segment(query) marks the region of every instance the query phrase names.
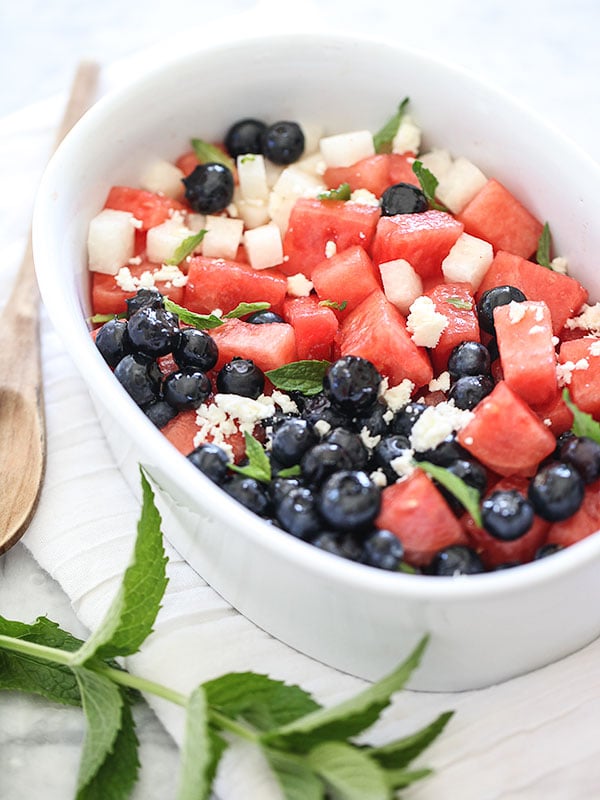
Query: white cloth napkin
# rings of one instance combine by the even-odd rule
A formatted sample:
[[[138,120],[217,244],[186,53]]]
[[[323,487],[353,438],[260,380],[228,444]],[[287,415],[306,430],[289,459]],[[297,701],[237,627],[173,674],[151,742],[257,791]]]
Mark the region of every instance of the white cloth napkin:
[[[436,775],[406,791],[405,797],[414,800],[483,800],[497,798],[557,799],[600,797],[600,748],[597,735],[600,706],[600,646],[597,642],[579,653],[545,669],[489,689],[455,695],[403,693],[375,729],[371,740],[382,741],[413,730],[447,708],[459,711],[443,735],[419,761],[436,769]],[[48,441],[47,471],[39,508],[22,542],[43,569],[56,579],[70,598],[78,618],[90,630],[97,625],[113,597],[132,549],[140,509],[111,456],[84,384],[58,338],[44,316],[42,330]],[[169,585],[153,634],[127,665],[131,671],[187,692],[200,682],[225,672],[249,669],[300,685],[325,704],[336,702],[358,690],[365,682],[326,667],[277,641],[234,611],[169,547]],[[4,197],[0,204],[0,286],[6,289],[23,250],[33,196],[60,116],[64,97],[58,97],[0,120],[0,169]],[[214,789],[221,800],[278,798],[281,794],[257,752],[237,742],[226,754]],[[180,708],[148,698],[163,724],[177,742],[181,742],[183,718]],[[154,62],[156,50],[105,71],[103,89]]]

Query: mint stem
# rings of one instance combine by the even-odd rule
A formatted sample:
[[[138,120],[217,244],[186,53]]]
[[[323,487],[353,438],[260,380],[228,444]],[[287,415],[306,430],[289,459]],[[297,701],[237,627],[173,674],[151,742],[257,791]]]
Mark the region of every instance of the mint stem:
[[[3,635],[0,635],[0,649],[5,649],[42,659],[63,665],[71,666],[72,662],[72,653],[25,640]]]

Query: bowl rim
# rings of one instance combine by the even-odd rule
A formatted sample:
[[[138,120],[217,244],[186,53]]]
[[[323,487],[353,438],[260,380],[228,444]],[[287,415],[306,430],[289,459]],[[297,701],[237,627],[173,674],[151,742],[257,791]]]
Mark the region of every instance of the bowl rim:
[[[136,442],[159,450],[163,467],[178,474],[177,485],[198,486],[221,522],[235,528],[242,528],[255,544],[269,548],[279,556],[303,568],[357,588],[397,597],[405,596],[423,600],[443,599],[448,602],[490,597],[554,582],[559,576],[574,572],[600,554],[600,536],[596,533],[549,557],[510,569],[467,576],[445,577],[387,572],[349,561],[323,551],[281,530],[274,536],[268,523],[230,497],[182,457],[123,391],[116,392],[117,385],[110,371],[93,345],[92,338],[83,336],[84,315],[79,320],[59,314],[60,287],[51,280],[52,270],[43,269],[48,260],[47,243],[55,233],[52,223],[52,204],[62,166],[96,125],[109,117],[131,98],[147,90],[156,80],[225,48],[236,49],[244,45],[262,46],[288,42],[352,44],[358,47],[383,46],[452,73],[507,103],[529,122],[556,140],[600,177],[600,166],[578,145],[534,111],[502,89],[480,78],[464,67],[447,61],[422,49],[404,46],[380,36],[330,31],[262,33],[250,30],[233,36],[225,32],[191,51],[176,55],[100,98],[66,136],[44,170],[35,199],[32,230],[37,275],[41,293],[49,315],[71,357],[86,374],[86,383],[95,383],[96,393],[114,395],[114,409]]]

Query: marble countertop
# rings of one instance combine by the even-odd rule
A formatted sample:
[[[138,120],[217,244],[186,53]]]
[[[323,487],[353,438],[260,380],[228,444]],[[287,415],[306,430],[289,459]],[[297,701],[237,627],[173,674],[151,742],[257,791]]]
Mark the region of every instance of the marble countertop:
[[[368,5],[350,0],[329,0],[321,4],[315,19],[331,26],[389,36],[392,29],[397,40],[462,65],[519,98],[600,161],[600,49],[597,41],[600,13],[596,0],[484,0],[476,5],[466,0],[433,0],[408,7],[379,0]],[[486,716],[492,706],[485,691],[457,697],[453,706],[468,719],[474,744],[471,750],[451,737],[433,765],[438,773],[428,790],[426,782],[404,795],[415,800],[447,800],[464,795],[457,781],[466,762],[477,766],[478,800],[590,800],[600,796],[600,755],[598,713],[600,702],[600,646],[597,641],[584,651],[521,682],[509,682],[499,689],[508,706],[535,693],[556,693],[552,709],[544,718],[523,718],[517,736],[503,742],[501,729],[494,740],[485,734]],[[67,0],[56,0],[43,6],[34,0],[4,5],[0,30],[0,75],[10,75],[0,90],[0,117],[13,120],[5,129],[18,138],[21,109],[66,91],[78,59],[92,56],[105,65],[148,47],[175,46],[180,31],[190,36],[190,23],[201,38],[203,21],[227,23],[232,15],[256,8],[268,23],[272,15],[298,14],[302,4],[273,0],[258,3],[224,0],[219,5],[179,0],[125,4],[112,0],[97,4],[75,4]],[[10,800],[64,800],[72,796],[83,733],[83,719],[79,710],[55,708],[35,699],[5,693],[0,696],[0,797]],[[21,543],[0,559],[0,614],[10,618],[28,620],[45,613],[79,636],[86,633],[62,588],[41,569]],[[149,709],[138,712],[143,770],[134,797],[145,800],[167,800],[175,796],[178,749]],[[1,209],[0,247],[17,245],[26,233],[37,181],[45,164],[43,152],[37,161],[22,166],[27,177]],[[486,759],[506,758],[505,769],[514,774],[514,791],[501,791],[484,777]],[[7,140],[0,138],[0,182],[14,171]],[[561,742],[568,738],[580,748],[577,756],[561,757]],[[432,698],[412,698],[412,709],[435,707]]]

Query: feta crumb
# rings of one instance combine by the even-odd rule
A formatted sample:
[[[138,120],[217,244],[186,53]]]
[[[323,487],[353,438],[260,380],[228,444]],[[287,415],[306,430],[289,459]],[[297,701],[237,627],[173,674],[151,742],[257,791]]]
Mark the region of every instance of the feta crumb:
[[[546,332],[546,328],[543,327],[545,326],[538,325],[534,325],[529,329],[528,333],[529,335],[533,335]]]
[[[526,312],[526,307],[523,303],[515,301],[511,301],[509,304],[509,319],[511,324],[516,324],[521,321],[524,317]]]
[[[589,368],[589,362],[585,357],[575,362],[569,360],[563,363],[557,364],[556,369],[557,379],[559,387],[562,387],[571,383],[572,377],[572,373],[575,371],[581,371]]]
[[[255,400],[237,395],[216,393],[211,403],[204,403],[196,410],[196,419],[198,430],[193,439],[194,448],[206,442],[211,441],[225,449],[231,457],[232,451],[226,441],[227,437],[239,432],[245,431],[251,433],[259,421],[271,417],[275,412],[275,405],[271,398],[262,395]]]
[[[129,259],[128,260],[128,264],[132,266],[139,266],[142,262],[143,260],[141,256],[135,256]]]
[[[421,130],[409,114],[405,114],[402,119],[392,143],[392,152],[401,154],[408,153],[418,153],[421,146]]]
[[[361,188],[352,192],[350,198],[350,202],[353,202],[365,205],[378,206],[380,205],[380,201],[378,197],[367,189]]]
[[[428,406],[415,423],[410,435],[410,443],[415,451],[422,452],[434,448],[455,431],[461,430],[473,418],[473,412],[457,408],[452,400],[442,402],[435,406]]]
[[[600,340],[596,341],[595,341],[590,345],[589,350],[590,355],[595,356],[600,356]]]
[[[327,435],[331,429],[331,424],[323,419],[319,419],[314,425],[315,429],[322,438]]]
[[[305,297],[309,296],[313,288],[313,284],[303,273],[298,273],[287,278],[287,293],[297,297]]]
[[[380,488],[385,488],[388,482],[385,474],[381,468],[379,468],[368,475],[374,484]]]
[[[132,292],[137,291],[139,284],[139,280],[133,277],[129,268],[130,267],[121,267],[115,275],[115,282],[124,292]]]
[[[570,329],[582,329],[590,331],[596,335],[600,335],[600,303],[596,303],[595,305],[591,306],[587,304],[583,305],[581,312],[577,317],[569,318],[566,322],[566,327]]]
[[[283,413],[289,413],[293,414],[298,413],[298,408],[296,403],[286,394],[276,389],[272,391],[271,397],[274,403],[280,408]]]
[[[377,446],[381,439],[381,435],[372,435],[365,425],[361,430],[359,435],[361,440],[366,447],[371,450]]]
[[[187,281],[187,276],[175,265],[171,265],[163,264],[160,268],[153,273],[153,281],[162,281],[169,282],[176,287],[181,287],[186,285]]]
[[[549,418],[544,418],[543,420],[543,424],[548,427],[551,427],[552,425],[552,420]]]
[[[409,379],[405,378],[401,383],[393,387],[385,388],[381,396],[390,411],[394,413],[403,407],[409,402],[415,386]]]
[[[416,345],[430,348],[434,348],[438,343],[442,333],[450,321],[442,314],[437,312],[433,300],[429,297],[422,295],[413,302],[410,307],[410,312],[407,319],[407,327]]]
[[[434,391],[438,391],[447,392],[450,388],[450,375],[448,371],[446,371],[441,373],[438,377],[431,380],[428,386],[428,389],[433,392]]]
[[[390,466],[397,475],[402,478],[407,477],[414,472],[415,466],[413,458],[414,452],[410,449],[405,449],[400,456],[398,456],[390,461]]]
[[[556,272],[563,274],[568,274],[568,262],[566,258],[561,256],[557,256],[551,260],[550,265],[551,269]]]
[[[337,246],[334,240],[327,240],[325,247],[325,257],[330,258],[337,254]]]

